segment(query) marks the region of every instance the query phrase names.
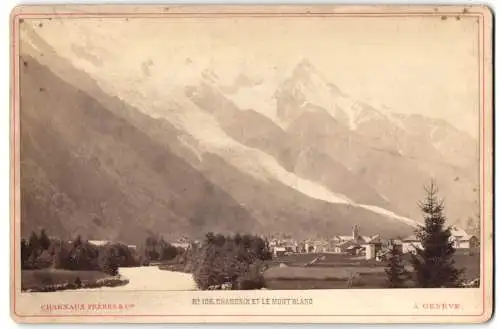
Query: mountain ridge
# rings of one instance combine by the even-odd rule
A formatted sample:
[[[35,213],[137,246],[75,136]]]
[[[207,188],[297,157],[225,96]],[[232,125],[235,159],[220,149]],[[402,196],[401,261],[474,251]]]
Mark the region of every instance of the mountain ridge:
[[[217,186],[225,185],[223,189],[229,193],[239,188],[226,184],[213,167],[212,172],[206,171],[210,164],[204,163],[207,157],[216,163],[220,159],[238,171],[234,177],[252,176],[263,183],[278,181],[278,185],[284,185],[310,197],[319,193],[321,199],[330,203],[350,203],[356,207],[357,201],[367,207],[386,207],[385,211],[396,212],[402,218],[419,216],[415,202],[422,196],[421,183],[438,173],[444,178],[445,196],[457,186],[455,178],[460,176],[460,184],[466,190],[472,185],[466,169],[474,161],[464,160],[464,164],[449,159],[436,150],[442,169],[434,163],[425,164],[425,159],[419,156],[429,154],[428,144],[422,145],[418,140],[395,138],[393,133],[380,132],[380,122],[398,123],[394,126],[400,127],[400,118],[394,120],[392,115],[381,114],[389,117],[387,121],[372,118],[371,114],[380,112],[376,109],[367,108],[369,121],[356,122],[356,129],[352,130],[351,119],[337,120],[332,116],[336,123],[326,121],[324,131],[312,131],[314,114],[331,113],[322,106],[315,105],[300,113],[305,116],[296,118],[292,124],[284,125],[273,120],[273,114],[263,114],[259,108],[240,107],[231,95],[242,88],[266,86],[266,82],[258,79],[246,79],[243,74],[238,75],[239,83],[235,83],[229,92],[219,85],[217,74],[209,71],[201,71],[199,82],[177,87],[170,86],[166,94],[137,78],[133,89],[126,87],[127,81],[108,80],[105,64],[94,71],[84,71],[98,81],[91,94],[100,93],[101,84],[112,85],[120,92],[104,92],[129,104],[151,118],[172,126],[176,133],[165,136],[160,123],[156,122],[157,130],[150,132],[150,119],[144,119],[140,129],[157,140],[175,138],[177,143],[165,142],[183,159]],[[416,173],[421,182],[413,182],[401,192],[391,177],[403,178],[405,170]],[[453,210],[451,217],[473,207],[474,198],[467,195],[471,202]],[[187,92],[190,88],[210,95],[207,99],[197,100]],[[31,34],[43,55],[47,50],[41,39],[37,41],[35,35]],[[249,196],[240,191],[240,204],[247,203]],[[392,142],[394,138],[407,144],[403,150]],[[51,67],[61,60],[55,57],[44,64]],[[452,195],[452,208],[461,203],[460,198]],[[461,151],[454,150],[450,153],[453,158],[461,158]],[[293,97],[293,92],[289,92],[292,102],[298,103],[297,110],[303,104]],[[444,129],[439,138],[446,142],[447,133]],[[73,74],[78,71],[71,67],[64,75]],[[409,164],[412,155],[405,154],[409,150],[417,155]],[[346,112],[336,107],[330,107],[336,113]],[[154,70],[148,70],[148,79],[155,74]],[[116,107],[120,111],[113,101],[108,100],[110,107]],[[366,195],[356,201],[356,194]],[[72,81],[72,85],[80,85],[81,81]],[[348,226],[342,225],[344,231],[351,224],[348,218]],[[249,159],[257,160],[254,164],[248,163]],[[280,187],[280,193],[290,194]],[[397,161],[392,166],[386,161]],[[338,97],[348,97],[340,92]],[[200,134],[197,129],[207,130]],[[452,148],[443,146],[446,151]],[[53,49],[52,56],[58,52]],[[375,136],[377,141],[369,140]],[[353,148],[358,143],[362,146]],[[263,207],[261,200],[258,207]],[[130,115],[137,117],[139,113]]]

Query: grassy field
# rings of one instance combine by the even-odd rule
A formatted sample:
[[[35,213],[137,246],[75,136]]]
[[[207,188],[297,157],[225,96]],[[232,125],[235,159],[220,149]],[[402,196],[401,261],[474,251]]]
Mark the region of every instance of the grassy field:
[[[464,270],[463,278],[467,280],[471,280],[480,277],[480,253],[479,249],[471,249],[469,250],[456,250],[454,258],[456,268]],[[404,258],[405,262],[410,263],[410,255],[405,255]]]
[[[362,274],[358,277],[352,280],[352,284],[350,287],[347,279],[341,280],[328,280],[306,279],[291,279],[285,280],[281,279],[277,280],[271,279],[266,279],[266,288],[270,290],[299,290],[322,289],[345,289],[349,288],[356,289],[369,289],[386,288],[386,277],[384,273],[376,273],[374,274]]]
[[[378,262],[359,258],[343,254],[296,254],[278,258],[269,263],[270,267],[264,274],[267,289],[282,290],[321,289],[342,289],[349,288],[349,280],[351,280],[351,288],[383,288],[386,284],[386,279],[384,269],[384,265]],[[303,265],[320,256],[319,262],[306,267]],[[286,267],[277,266],[284,263]]]
[[[471,280],[480,276],[480,249],[469,251],[463,251],[461,250],[457,251],[454,258],[455,262],[455,266],[458,268],[462,268],[465,270],[464,275],[464,279]]]
[[[74,271],[55,269],[41,269],[39,270],[23,270],[22,272],[21,285],[23,290],[37,290],[43,287],[54,285],[61,285],[74,283],[78,276],[83,284],[91,284],[101,279],[112,278],[108,275],[98,271]]]
[[[297,254],[280,257],[268,262],[269,268],[264,274],[267,289],[291,290],[300,289],[344,289],[349,287],[348,282],[350,277],[352,281],[351,288],[369,289],[374,288],[385,288],[387,284],[385,270],[386,263],[372,260],[366,260],[347,255],[337,254]],[[457,250],[454,258],[456,267],[464,269],[463,279],[470,280],[480,276],[480,260],[479,251],[469,251]],[[318,256],[321,260],[317,263],[305,267],[303,266]],[[410,255],[404,256],[405,265],[410,265]],[[280,263],[287,266],[279,267]]]
[[[356,274],[371,274],[384,273],[384,267],[364,267],[360,266],[356,267],[292,267],[274,267],[267,270],[264,274],[265,280],[288,280],[292,279],[305,280],[309,279],[314,280],[346,280]]]

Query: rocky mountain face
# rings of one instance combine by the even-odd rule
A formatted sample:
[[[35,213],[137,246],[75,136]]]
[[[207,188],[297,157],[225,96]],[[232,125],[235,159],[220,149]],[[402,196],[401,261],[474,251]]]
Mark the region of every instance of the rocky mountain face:
[[[217,81],[206,82],[196,87],[190,87],[187,94],[200,107],[215,115],[219,123],[231,137],[246,145],[259,148],[277,158],[283,167],[296,174],[342,194],[359,203],[377,205],[418,220],[420,214],[416,203],[423,195],[423,186],[433,178],[437,180],[447,205],[447,213],[450,220],[460,225],[477,208],[478,162],[478,142],[465,133],[458,130],[445,121],[416,115],[408,115],[392,112],[386,108],[377,109],[370,105],[352,100],[337,87],[324,79],[318,71],[306,59],[298,64],[289,77],[278,87],[274,96],[279,125],[270,119],[273,115],[263,116],[253,109],[241,110],[238,106],[237,90],[224,94],[223,88],[217,88]],[[242,86],[248,90],[254,86]]]
[[[24,55],[21,73],[21,178],[23,225],[28,230],[34,224],[43,225],[52,233],[92,234],[102,238],[120,238],[133,241],[136,235],[143,236],[149,232],[161,231],[176,234],[193,234],[193,226],[201,230],[231,231],[234,226],[227,218],[234,220],[242,230],[258,229],[259,225],[249,212],[219,187],[210,182],[205,176],[172,152],[166,144],[154,140],[129,122],[114,114],[83,91],[64,82],[31,57]]]
[[[175,237],[181,235],[199,236],[209,231],[266,233],[279,231],[305,236],[319,234],[347,234],[356,223],[366,234],[407,235],[421,219],[416,202],[424,196],[423,186],[433,177],[438,181],[450,221],[460,225],[476,212],[478,193],[478,142],[444,121],[416,115],[397,114],[386,108],[379,108],[353,100],[336,86],[327,80],[306,59],[297,64],[285,79],[273,83],[241,73],[230,83],[219,78],[216,71],[204,70],[192,74],[194,78],[175,83],[167,79],[168,72],[155,68],[156,60],[138,60],[137,56],[113,57],[113,41],[104,52],[97,34],[93,45],[80,40],[56,41],[27,24],[23,29],[21,52],[21,159],[22,229],[24,234],[41,225],[60,235],[82,234],[94,238],[140,241],[148,232],[158,232]],[[137,67],[141,73],[132,77],[126,69]],[[88,61],[92,58],[107,58],[108,61]]]

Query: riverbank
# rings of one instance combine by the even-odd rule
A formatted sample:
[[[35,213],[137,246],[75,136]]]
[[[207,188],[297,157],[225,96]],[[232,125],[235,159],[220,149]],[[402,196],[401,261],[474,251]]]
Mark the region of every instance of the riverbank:
[[[129,291],[182,291],[197,290],[196,285],[191,274],[161,270],[155,266],[149,266],[147,267],[133,267],[119,268],[119,276],[109,276],[101,272],[87,271],[43,270],[27,271],[23,271],[23,292],[32,292],[69,291],[76,289],[92,291],[112,289],[114,291],[120,290]],[[77,276],[81,279],[82,285],[78,286],[74,284]]]
[[[22,291],[27,292],[46,292],[81,289],[89,289],[103,287],[116,287],[125,285],[130,281],[121,275],[111,276],[99,271],[75,271],[56,269],[41,269],[39,270],[22,270]]]

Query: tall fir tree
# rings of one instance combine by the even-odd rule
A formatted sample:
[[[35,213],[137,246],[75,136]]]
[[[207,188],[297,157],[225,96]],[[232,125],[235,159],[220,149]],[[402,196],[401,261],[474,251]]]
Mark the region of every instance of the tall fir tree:
[[[35,232],[32,232],[29,239],[28,246],[29,244],[30,256],[31,260],[33,261],[38,257],[41,252],[40,248],[40,244],[39,239]]]
[[[26,268],[26,265],[31,253],[30,246],[29,248],[29,243],[26,239],[22,238],[21,241],[21,266],[23,269]]]
[[[402,252],[400,248],[397,244],[391,243],[389,251],[388,262],[385,270],[387,278],[387,284],[389,288],[401,288],[406,287],[405,283],[407,278],[407,272],[404,267],[402,256]]]
[[[456,269],[453,258],[455,251],[451,237],[451,232],[450,227],[445,227],[446,219],[443,212],[444,208],[443,201],[438,199],[438,188],[435,182],[431,181],[430,185],[425,187],[427,195],[423,201],[419,202],[419,206],[423,214],[425,221],[425,225],[417,229],[416,236],[420,242],[422,247],[416,249],[415,255],[412,255],[412,264],[414,268],[416,286],[422,288],[431,288],[454,287],[458,286],[462,270]]]
[[[43,251],[49,249],[51,243],[50,239],[47,234],[45,229],[41,229],[38,241],[39,241],[39,244]]]

